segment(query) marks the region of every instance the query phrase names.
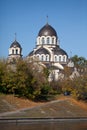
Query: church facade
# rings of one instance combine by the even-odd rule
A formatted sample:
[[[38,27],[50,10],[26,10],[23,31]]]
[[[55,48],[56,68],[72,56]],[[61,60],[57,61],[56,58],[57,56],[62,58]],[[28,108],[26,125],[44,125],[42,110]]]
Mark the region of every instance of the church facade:
[[[53,79],[58,80],[59,76],[60,75],[62,70],[64,70],[64,67],[68,65],[70,66],[68,67],[73,67],[74,65],[70,63],[69,62],[68,53],[67,55],[66,51],[61,48],[60,47],[59,43],[59,39],[56,31],[52,26],[47,23],[45,24],[47,25],[45,25],[39,30],[38,35],[36,40],[36,44],[35,47],[26,57],[27,60],[31,58],[34,59],[43,66],[49,69],[51,68],[50,74],[49,77],[49,81],[52,81]],[[15,40],[11,45],[9,49],[9,54],[8,59],[13,60],[11,59],[18,58],[22,58],[22,48],[20,44]]]

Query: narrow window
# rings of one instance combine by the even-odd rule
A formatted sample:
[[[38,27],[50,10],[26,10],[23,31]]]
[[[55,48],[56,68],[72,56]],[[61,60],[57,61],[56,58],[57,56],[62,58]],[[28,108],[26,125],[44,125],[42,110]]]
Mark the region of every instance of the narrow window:
[[[55,56],[55,61],[57,61],[57,56]]]
[[[59,56],[59,62],[61,62],[61,56]]]
[[[65,62],[65,56],[63,56],[63,62]]]
[[[44,56],[42,54],[41,59],[42,62],[44,60]]]
[[[52,38],[52,44],[54,44],[54,38]]]
[[[49,61],[49,55],[46,55],[46,61]]]
[[[42,38],[42,44],[46,43],[45,42],[44,38]]]
[[[63,61],[66,62],[66,56],[63,56]]]
[[[48,61],[48,56],[46,54],[46,61]]]
[[[14,54],[14,50],[12,48],[12,54]]]
[[[16,54],[18,54],[18,49],[16,49]]]
[[[51,43],[50,42],[50,40],[48,36],[47,38],[47,44]]]

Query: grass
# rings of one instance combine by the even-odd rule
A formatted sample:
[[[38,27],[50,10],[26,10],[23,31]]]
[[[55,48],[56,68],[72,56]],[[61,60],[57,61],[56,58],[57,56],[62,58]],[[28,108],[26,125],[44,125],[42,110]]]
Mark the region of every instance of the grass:
[[[8,112],[15,111],[20,109],[29,108],[40,105],[41,104],[43,103],[39,102],[37,103],[27,99],[24,99],[13,96],[15,95],[10,95],[0,94],[0,113]]]
[[[1,115],[0,113],[1,119],[3,116],[3,118],[7,117],[12,118],[10,117],[14,118],[18,117],[23,118],[25,117],[26,118],[56,118],[77,117],[87,117],[87,104],[83,102],[79,102],[75,100],[70,97],[64,96],[59,96],[55,98],[57,99],[49,102],[43,103],[39,102],[37,103],[26,99],[22,99],[17,97],[15,97],[12,95],[0,95],[0,111]],[[3,112],[9,112],[7,113],[3,114],[5,113]],[[12,113],[8,113],[10,112],[12,111]]]

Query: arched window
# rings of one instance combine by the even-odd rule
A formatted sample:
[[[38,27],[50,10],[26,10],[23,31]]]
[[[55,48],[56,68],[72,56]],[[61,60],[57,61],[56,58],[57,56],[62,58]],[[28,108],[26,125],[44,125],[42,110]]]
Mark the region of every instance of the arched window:
[[[55,59],[56,62],[57,60],[57,56],[56,55],[54,59]]]
[[[46,61],[48,61],[48,56],[46,54]]]
[[[52,44],[54,44],[54,38],[52,38]]]
[[[47,44],[51,43],[50,42],[50,40],[48,36],[47,38]]]
[[[49,61],[49,55],[46,55],[46,61]]]
[[[46,43],[45,42],[44,38],[42,38],[42,44]]]
[[[63,62],[66,62],[66,56],[63,56]]]
[[[16,54],[18,54],[18,49],[16,49]]]
[[[65,62],[65,56],[63,56],[63,62]]]
[[[41,61],[44,61],[44,56],[42,54],[41,59]]]
[[[61,56],[59,56],[59,62],[61,62]]]
[[[12,49],[12,54],[14,54],[14,49]]]

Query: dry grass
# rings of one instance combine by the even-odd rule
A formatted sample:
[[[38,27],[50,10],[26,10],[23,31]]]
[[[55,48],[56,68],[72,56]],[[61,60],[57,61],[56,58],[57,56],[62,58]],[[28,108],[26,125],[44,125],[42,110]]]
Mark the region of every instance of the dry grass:
[[[12,95],[0,95],[0,113],[8,111],[19,110],[17,109],[29,108],[40,105],[40,104],[44,104],[40,102],[37,103],[30,100],[16,97]]]
[[[87,103],[83,101],[78,101],[72,98],[70,100],[77,105],[83,109],[87,110]]]
[[[69,96],[65,96],[61,95],[63,96],[57,96],[59,97],[55,99],[58,100],[62,100],[66,99],[70,100],[70,101],[83,109],[87,110],[87,103],[83,101],[79,100],[77,100]]]
[[[40,117],[87,117],[87,103],[81,101],[77,101],[71,97],[69,96],[63,96],[63,95],[56,97],[56,100],[48,102],[43,102],[45,103],[39,102],[34,102],[30,100],[20,98],[16,97],[15,97],[12,95],[0,95],[0,100],[1,98],[0,103],[0,113],[5,112],[20,110],[20,112],[13,114],[12,113],[12,117],[37,117],[35,118]],[[3,107],[1,107],[2,104]],[[30,109],[31,108],[33,109]]]

